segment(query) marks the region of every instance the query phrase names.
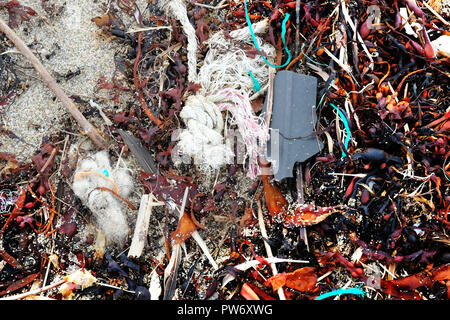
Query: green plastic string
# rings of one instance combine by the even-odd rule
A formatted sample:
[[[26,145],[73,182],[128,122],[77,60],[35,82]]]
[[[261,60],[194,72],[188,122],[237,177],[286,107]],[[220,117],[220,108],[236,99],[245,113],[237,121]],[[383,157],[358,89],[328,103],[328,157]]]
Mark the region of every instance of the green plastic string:
[[[346,138],[344,142],[345,149],[345,153],[343,150],[342,153],[342,158],[344,158],[346,156],[347,152],[346,152],[347,150],[351,135],[351,132],[345,116],[340,109],[335,106],[334,104],[330,103],[331,106],[336,109],[340,117],[344,124],[345,128],[347,132]]]
[[[285,46],[285,50],[288,55],[288,58],[286,62],[282,65],[278,66],[274,65],[270,62],[263,56],[261,56],[264,61],[270,66],[276,68],[281,68],[286,67],[289,63],[291,59],[291,55],[288,48],[287,48],[285,39],[286,31],[286,25],[289,19],[290,15],[290,14],[286,13],[285,17],[282,24],[282,31],[281,35],[283,44]],[[255,46],[257,50],[261,52],[261,50],[257,42],[252,26],[251,21],[249,17],[247,6],[247,0],[244,0],[246,19],[253,41]]]
[[[313,63],[319,65],[327,67],[328,65],[318,62],[317,62],[308,56],[303,50],[305,43],[303,43],[301,47],[301,51],[304,56]]]
[[[253,88],[256,92],[260,91],[261,89],[261,87],[259,83],[250,70],[249,72],[248,72],[254,83]]]
[[[318,109],[322,103],[323,100],[326,95],[326,91],[322,96],[317,107]],[[330,84],[327,89],[327,91],[330,90],[330,89],[334,84],[336,80],[336,77]]]

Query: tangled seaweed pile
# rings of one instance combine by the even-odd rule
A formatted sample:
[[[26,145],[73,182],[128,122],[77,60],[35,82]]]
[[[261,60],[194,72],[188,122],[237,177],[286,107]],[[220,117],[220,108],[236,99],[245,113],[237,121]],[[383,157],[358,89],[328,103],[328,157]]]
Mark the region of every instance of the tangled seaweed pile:
[[[114,161],[139,156],[124,142],[120,129],[130,133],[152,154],[157,170],[150,172],[137,167],[134,171],[135,185],[146,193],[150,193],[166,205],[153,208],[147,245],[141,257],[126,257],[131,238],[117,245],[107,245],[102,231],[89,223],[91,214],[70,189],[78,158],[83,153],[78,136],[52,136],[29,163],[18,163],[12,154],[0,153],[0,227],[0,296],[8,297],[32,285],[33,289],[55,284],[39,295],[59,299],[212,299],[311,300],[337,289],[360,288],[363,294],[340,295],[340,299],[414,299],[445,300],[450,297],[450,257],[449,253],[450,163],[449,55],[448,48],[435,45],[448,36],[449,8],[445,1],[300,1],[184,1],[189,22],[196,32],[198,69],[208,51],[208,38],[222,30],[226,38],[231,31],[248,27],[246,17],[254,23],[268,19],[268,28],[260,39],[275,48],[274,64],[288,63],[284,69],[318,77],[317,136],[325,145],[321,152],[304,163],[293,178],[277,183],[267,175],[252,179],[247,176],[248,166],[235,162],[207,176],[193,164],[174,165],[172,154],[177,142],[172,133],[185,126],[179,116],[187,99],[201,90],[201,85],[188,81],[192,47],[183,24],[155,3],[139,8],[134,0],[117,0],[104,3],[104,15],[92,19],[104,37],[117,43],[116,72],[112,79],[100,78],[97,90],[110,92],[110,103],[118,105],[125,94],[127,100],[122,112],[104,111],[103,135],[110,140],[109,154]],[[262,86],[251,100],[252,111],[260,117],[267,86]],[[246,42],[240,49],[250,58],[270,57]],[[69,280],[65,275],[80,268],[90,271],[88,279]],[[134,226],[136,213],[131,202],[115,194],[115,198],[130,208],[129,225]],[[14,84],[1,85],[2,99],[16,89]],[[0,55],[1,76],[9,71],[2,66],[6,58]],[[74,283],[59,292],[56,284]],[[286,47],[293,55],[288,60]],[[78,152],[68,152],[75,145]],[[291,18],[283,25],[287,13]]]

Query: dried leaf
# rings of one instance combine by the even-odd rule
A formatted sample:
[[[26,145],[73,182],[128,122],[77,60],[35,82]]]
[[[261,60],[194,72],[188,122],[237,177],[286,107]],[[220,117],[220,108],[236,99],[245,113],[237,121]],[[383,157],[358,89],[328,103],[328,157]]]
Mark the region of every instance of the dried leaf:
[[[437,281],[450,280],[450,264],[446,264],[428,271],[423,271],[413,275],[400,279],[393,280],[387,281],[379,278],[380,283],[380,287],[383,292],[390,295],[400,298],[408,300],[420,300],[421,298],[420,294],[412,290],[414,290],[420,287],[431,287]]]
[[[61,286],[60,286],[59,291],[60,292],[64,299],[71,300],[74,295],[73,291],[77,289],[78,286],[76,284],[72,283],[65,283]]]
[[[311,267],[305,267],[296,270],[290,273],[284,273],[278,274],[272,277],[267,280],[266,284],[272,286],[274,292],[283,286],[285,286],[296,290],[305,292],[310,291],[315,287],[317,280],[317,276],[315,272],[315,268]]]
[[[50,189],[48,179],[51,173],[54,164],[55,156],[58,151],[57,147],[51,143],[45,143],[42,147],[41,151],[37,154],[31,157],[31,159],[40,174],[40,186],[38,190],[41,195]]]
[[[63,278],[67,281],[62,285],[60,286],[59,291],[65,299],[71,299],[74,295],[73,291],[80,288],[84,289],[94,284],[98,279],[92,275],[88,270],[84,269],[80,269]]]
[[[34,281],[39,275],[39,273],[35,273],[27,276],[17,281],[16,281],[10,285],[4,290],[0,292],[0,296],[11,293],[24,287]]]
[[[30,7],[22,5],[16,0],[12,0],[8,2],[0,5],[0,7],[3,7],[7,9],[9,17],[9,21],[8,24],[11,28],[15,28],[18,27],[19,23],[21,23],[29,20],[31,16],[35,16],[36,12]],[[20,22],[17,21],[18,18],[20,18]]]
[[[264,195],[267,207],[271,216],[275,219],[283,219],[286,214],[288,206],[288,202],[287,201],[279,189],[276,185],[269,182],[269,176],[263,174],[262,179],[264,190]]]
[[[59,269],[59,257],[55,254],[51,254],[49,257],[49,261],[54,267],[58,272]]]
[[[193,232],[197,230],[197,227],[190,217],[190,215],[185,211],[183,215],[179,221],[177,228],[173,233],[172,231],[171,237],[174,241],[175,244],[179,244],[183,242],[190,237]]]
[[[90,286],[96,282],[97,280],[88,270],[84,269],[80,269],[65,277],[65,280],[69,282],[76,284],[82,288],[80,289],[84,289]]]
[[[6,252],[7,251],[1,250],[0,251],[0,256],[3,260],[14,268],[16,268],[18,267],[17,260]]]
[[[241,296],[245,298],[247,300],[260,300],[258,296],[250,287],[247,283],[244,283],[242,287],[240,292]]]
[[[95,23],[98,27],[109,26],[111,25],[111,21],[110,16],[108,13],[105,13],[103,16],[99,17],[95,17],[90,20]]]
[[[250,260],[232,267],[232,268],[240,271],[244,271],[252,267],[255,267],[262,263],[258,260]],[[266,261],[268,263],[281,263],[285,262],[290,263],[308,263],[308,261],[304,260],[283,259],[272,257],[274,258],[267,258]],[[223,278],[222,283],[222,287],[226,286],[226,284],[235,279],[234,275],[230,273],[229,273]]]

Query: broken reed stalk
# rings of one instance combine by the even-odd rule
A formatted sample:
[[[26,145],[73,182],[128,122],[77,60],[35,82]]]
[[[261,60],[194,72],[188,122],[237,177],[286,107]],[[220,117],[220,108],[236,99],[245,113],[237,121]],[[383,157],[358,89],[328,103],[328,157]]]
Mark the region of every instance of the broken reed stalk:
[[[65,93],[55,80],[45,68],[39,60],[28,47],[6,23],[0,18],[0,31],[4,33],[13,43],[17,48],[31,63],[41,76],[45,83],[60,100],[78,123],[84,131],[95,144],[98,147],[102,149],[106,149],[108,145],[104,139],[78,109],[74,103]]]
[[[267,231],[266,230],[263,215],[261,204],[259,199],[257,203],[258,211],[258,221],[261,233],[261,235],[264,239],[268,239]],[[270,259],[274,258],[270,245],[265,241],[264,240],[265,250],[266,248],[267,257]],[[280,287],[277,292],[279,296],[280,300],[286,300],[286,298],[282,287]],[[275,263],[270,263],[273,275],[276,276],[278,273]]]
[[[33,290],[23,293],[12,296],[0,298],[0,300],[19,300],[25,298],[29,296],[36,295],[45,291],[47,291],[63,284],[68,281],[63,279],[57,282],[44,287],[43,287]]]
[[[303,168],[302,163],[298,163],[297,170],[297,178],[296,180],[297,184],[298,204],[300,205],[304,204],[303,182]],[[299,228],[300,232],[300,237],[304,242],[308,252],[309,250],[309,246],[306,228],[305,226]]]

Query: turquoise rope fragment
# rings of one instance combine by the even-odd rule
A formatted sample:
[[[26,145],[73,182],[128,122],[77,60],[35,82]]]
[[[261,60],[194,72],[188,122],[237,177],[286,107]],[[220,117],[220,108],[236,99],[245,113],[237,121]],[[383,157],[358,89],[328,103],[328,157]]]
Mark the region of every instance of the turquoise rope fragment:
[[[321,300],[330,297],[345,294],[352,294],[357,295],[363,297],[365,296],[365,291],[360,288],[351,288],[347,289],[338,289],[321,295],[314,299],[317,300]]]
[[[261,87],[259,83],[250,70],[249,72],[248,72],[254,83],[253,88],[256,92],[260,91],[261,89]]]
[[[288,19],[289,21],[290,14],[286,13],[285,17],[282,24],[282,31],[281,35],[283,44],[285,46],[285,50],[288,55],[288,58],[286,62],[282,65],[278,66],[274,65],[270,62],[263,56],[261,56],[264,61],[270,66],[276,68],[282,68],[288,65],[291,59],[291,55],[289,50],[286,45],[285,37],[286,33],[286,26]],[[247,6],[247,0],[244,0],[244,5],[247,23],[256,49],[261,52],[261,50],[257,42],[256,37],[253,30],[250,18],[249,17]]]
[[[104,170],[100,172],[102,174],[106,176],[107,177],[109,177],[109,173],[107,169],[104,169]]]
[[[345,151],[342,152],[342,158],[344,158],[346,156],[347,152],[346,152],[347,150],[351,135],[351,132],[345,116],[339,108],[338,108],[334,105],[330,103],[330,105],[336,109],[337,110],[340,117],[344,124],[347,134],[345,141],[344,140]]]

